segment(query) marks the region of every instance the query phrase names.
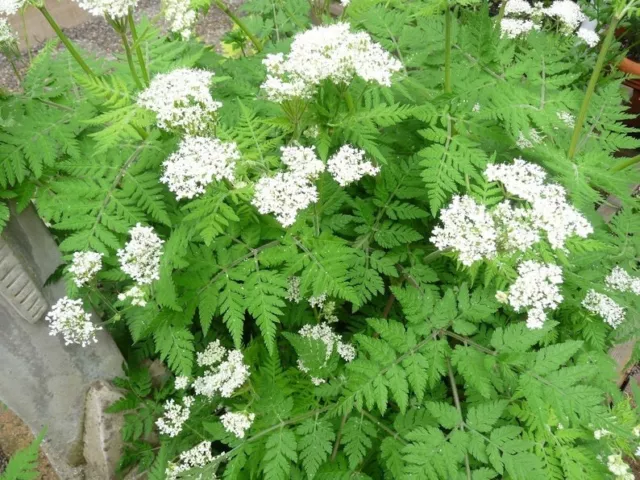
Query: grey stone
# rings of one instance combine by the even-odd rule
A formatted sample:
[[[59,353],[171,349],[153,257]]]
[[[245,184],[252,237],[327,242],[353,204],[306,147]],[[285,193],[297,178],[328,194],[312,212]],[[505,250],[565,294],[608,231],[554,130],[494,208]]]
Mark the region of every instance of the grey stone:
[[[124,425],[124,413],[111,414],[104,411],[113,403],[122,398],[122,394],[109,383],[105,381],[98,381],[92,385],[87,395],[85,413],[84,444],[84,457],[86,462],[85,473],[85,480],[109,480],[116,477],[117,465],[123,450],[122,429]]]
[[[122,356],[110,335],[104,330],[97,332],[98,343],[89,347],[65,346],[61,338],[50,336],[47,321],[30,322],[42,316],[35,309],[16,307],[14,297],[6,295],[0,298],[0,400],[16,413],[36,433],[46,426],[47,434],[42,448],[62,480],[82,479],[80,469],[75,468],[84,464],[82,440],[85,398],[90,385],[98,380],[113,378],[122,374]],[[39,289],[40,299],[51,305],[65,294],[65,286],[60,280],[43,288],[44,283],[63,261],[54,240],[31,206],[19,215],[14,215],[1,236],[6,255],[19,260],[22,270],[15,266],[13,270],[30,282],[31,287]],[[6,246],[12,250],[9,254]]]

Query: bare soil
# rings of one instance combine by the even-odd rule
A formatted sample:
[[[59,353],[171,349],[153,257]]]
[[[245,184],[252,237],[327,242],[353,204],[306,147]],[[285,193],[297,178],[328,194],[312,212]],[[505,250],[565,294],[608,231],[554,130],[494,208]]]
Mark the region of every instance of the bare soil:
[[[16,452],[30,445],[34,438],[28,426],[23,423],[21,419],[5,406],[0,403],[0,467],[3,463],[3,455],[7,461]],[[38,468],[41,476],[37,477],[41,480],[59,480],[43,452],[41,451],[39,455]]]

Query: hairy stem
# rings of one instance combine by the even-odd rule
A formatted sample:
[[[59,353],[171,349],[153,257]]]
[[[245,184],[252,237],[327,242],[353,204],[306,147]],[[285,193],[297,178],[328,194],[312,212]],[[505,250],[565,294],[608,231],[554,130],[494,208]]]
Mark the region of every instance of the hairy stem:
[[[126,27],[118,28],[115,22],[113,22],[114,28],[118,33],[120,35],[123,46],[124,47],[128,65],[133,79],[138,89],[143,89],[143,86],[139,78],[135,68],[132,52],[130,47],[126,33]]]
[[[640,155],[636,155],[638,156],[631,157],[623,160],[611,167],[611,171],[613,172],[617,172],[625,169],[635,164],[640,163]]]
[[[502,20],[504,16],[506,7],[508,0],[503,0],[500,7],[497,17],[496,21],[496,25],[499,29]]]
[[[25,46],[27,51],[29,60],[29,64],[33,63],[32,62],[32,55],[31,48],[29,40],[28,32],[25,15],[25,10],[21,9],[20,13],[22,25],[23,26]]]
[[[245,33],[252,43],[258,52],[261,52],[263,48],[261,42],[251,32],[243,21],[236,15],[232,12],[226,4],[224,4],[222,0],[215,0],[215,4]]]
[[[57,35],[70,53],[86,74],[95,78],[95,74],[86,63],[73,44],[60,27],[44,5],[38,8]]]
[[[22,80],[23,80],[21,75],[14,60],[8,56],[7,57],[12,68],[14,74],[19,84],[22,84]]]
[[[567,156],[572,161],[575,156],[580,138],[587,116],[592,97],[606,59],[607,53],[613,41],[616,28],[621,18],[614,16],[609,26],[604,40],[598,55],[596,63],[587,87],[586,93],[576,120]]]
[[[332,453],[330,458],[331,462],[334,462],[337,456],[337,455],[341,441],[343,430],[347,420],[350,412],[346,412],[342,417],[341,422],[336,438]]]
[[[141,47],[139,43],[139,38],[138,36],[132,11],[131,7],[129,10],[128,17],[129,28],[130,28],[132,38],[136,52],[137,58],[145,85],[149,84],[150,80],[144,57]]]
[[[444,91],[446,94],[451,93],[452,89],[451,84],[451,61],[452,39],[452,12],[448,1],[447,0],[445,14],[445,44],[444,87]]]
[[[372,415],[368,412],[362,409],[361,414],[366,417],[371,421],[377,426],[384,431],[390,435],[395,439],[399,440],[402,443],[406,445],[407,441],[402,438],[399,432],[393,430],[380,421],[379,419]]]

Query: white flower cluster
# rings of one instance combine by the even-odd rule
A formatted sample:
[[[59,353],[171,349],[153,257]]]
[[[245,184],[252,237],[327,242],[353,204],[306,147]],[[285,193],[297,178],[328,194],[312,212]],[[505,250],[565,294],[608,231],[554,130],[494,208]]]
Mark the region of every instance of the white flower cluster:
[[[8,16],[12,15],[16,13],[26,4],[26,0],[0,0],[0,14]]]
[[[180,68],[164,74],[156,75],[147,89],[140,93],[138,100],[139,105],[156,113],[159,128],[166,130],[177,129],[193,134],[204,132],[215,117],[215,113],[223,104],[214,100],[211,95],[209,88],[214,73],[209,71],[194,69]]]
[[[505,9],[505,16],[501,21],[501,27],[502,35],[511,38],[515,38],[532,30],[539,30],[545,17],[559,22],[563,33],[569,35],[574,33],[590,47],[594,47],[598,44],[600,37],[590,26],[583,26],[588,19],[578,4],[570,0],[556,0],[550,6],[545,8],[543,4],[539,2],[532,7],[524,0],[508,0]]]
[[[285,227],[292,225],[295,221],[299,211],[303,210],[318,200],[318,192],[316,186],[312,183],[324,169],[324,165],[318,158],[313,148],[298,146],[282,147],[282,162],[289,167],[289,171],[277,173],[274,177],[262,177],[255,186],[255,194],[252,202],[258,209],[259,213],[266,214],[273,213],[278,221]]]
[[[10,26],[5,18],[0,18],[0,45],[15,44],[17,41],[17,37],[15,33]],[[2,7],[2,0],[0,0],[0,11]]]
[[[633,277],[618,265],[612,269],[610,274],[606,277],[605,282],[608,288],[619,291],[624,293],[631,292],[637,295],[640,295],[640,277]]]
[[[61,333],[65,341],[65,345],[76,344],[81,345],[83,348],[92,343],[97,343],[96,332],[103,328],[97,327],[91,322],[91,315],[84,311],[82,301],[78,299],[73,300],[65,296],[57,301],[46,315],[46,319],[49,323],[50,335],[54,336]]]
[[[192,9],[190,0],[163,0],[163,11],[167,25],[170,31],[179,34],[185,40],[190,38],[197,18],[196,11]]]
[[[127,16],[130,8],[134,8],[137,4],[139,0],[75,0],[81,8],[87,11],[92,15],[97,16],[107,16],[116,19]]]
[[[73,276],[74,283],[79,287],[83,287],[84,285],[92,280],[96,273],[100,271],[102,267],[102,260],[103,254],[86,250],[85,252],[75,252],[73,256],[72,264],[69,268],[69,271]]]
[[[179,376],[175,378],[175,388],[178,390],[184,390],[188,388],[189,384],[189,378],[185,376]]]
[[[440,212],[442,225],[434,228],[430,239],[433,244],[440,249],[451,248],[458,252],[460,261],[466,266],[470,266],[476,261],[485,258],[492,258],[496,253],[496,244],[497,234],[494,220],[484,205],[479,205],[470,196],[454,196],[451,204]]]
[[[298,303],[302,300],[302,296],[300,290],[301,278],[297,276],[293,276],[288,279],[289,286],[288,284],[288,289],[287,294],[285,298],[289,301],[294,303]]]
[[[335,333],[327,323],[323,323],[315,325],[306,325],[301,328],[298,333],[304,337],[322,341],[326,348],[326,360],[327,362],[335,350],[341,358],[347,362],[352,362],[355,358],[357,353],[355,348],[350,344],[342,342],[341,336]],[[302,372],[307,373],[311,371],[305,366],[303,361],[298,359],[298,367]],[[325,379],[313,377],[311,379],[315,386],[325,383]]]
[[[311,307],[313,308],[317,308],[322,309],[324,306],[327,298],[327,294],[326,293],[322,293],[322,294],[310,297],[309,297],[308,301]]]
[[[594,431],[594,437],[596,440],[600,440],[600,439],[605,437],[611,435],[611,432],[605,429],[598,429]]]
[[[245,383],[250,374],[248,366],[244,362],[244,358],[242,352],[238,350],[234,350],[227,353],[226,349],[220,345],[219,340],[211,343],[203,355],[198,355],[197,361],[200,366],[205,366],[210,368],[203,376],[195,379],[193,385],[196,394],[205,396],[211,398],[217,393],[224,398],[228,398],[240,387]],[[221,361],[226,354],[226,360]]]
[[[593,232],[593,228],[580,212],[567,202],[565,189],[559,185],[553,183],[545,184],[546,172],[540,167],[520,159],[515,159],[513,164],[492,164],[487,167],[485,175],[488,180],[501,182],[509,193],[529,202],[532,208],[530,214],[532,226],[545,232],[549,241],[553,248],[558,249],[564,248],[564,244],[567,238],[574,235],[584,238]]]
[[[491,212],[494,219],[497,230],[497,244],[502,248],[509,252],[520,251],[526,251],[540,240],[539,232],[533,224],[530,210],[520,207],[513,207],[509,201],[505,200],[494,207]]]
[[[547,316],[545,310],[555,310],[563,299],[558,286],[562,284],[562,269],[554,264],[544,264],[533,261],[524,261],[518,267],[519,276],[514,284],[509,287],[506,297],[502,292],[498,292],[497,297],[500,301],[506,299],[516,312],[527,308],[527,327],[531,329],[542,328]]]
[[[625,320],[625,309],[619,305],[609,297],[603,294],[599,293],[592,289],[587,292],[587,294],[582,302],[582,306],[591,313],[598,315],[604,319],[611,327],[616,328]]]
[[[214,457],[211,452],[212,443],[208,441],[204,441],[191,449],[181,453],[179,457],[180,463],[169,462],[165,471],[166,477],[167,480],[175,480],[178,478],[179,474],[195,468],[203,467],[215,461],[217,457]],[[214,476],[207,476],[207,480],[214,480],[218,477]],[[194,478],[202,478],[202,476]]]
[[[262,86],[270,101],[281,102],[294,98],[310,98],[315,92],[317,86],[324,80],[330,80],[336,84],[348,84],[356,77],[390,87],[392,74],[402,68],[401,63],[386,51],[365,32],[351,33],[349,23],[339,23],[332,25],[315,27],[305,32],[296,35],[286,58],[282,53],[267,55],[263,62],[267,69],[267,77]]]
[[[155,280],[159,280],[159,267],[163,241],[155,233],[152,227],[144,227],[139,223],[134,227],[130,231],[131,240],[126,244],[124,249],[118,249],[117,254],[123,271],[134,279],[139,285],[150,284]]]
[[[183,425],[189,418],[191,412],[191,408],[194,402],[194,398],[186,395],[183,399],[183,405],[177,404],[174,399],[169,399],[164,406],[164,416],[155,421],[160,433],[172,437],[176,437],[182,430]]]
[[[122,301],[126,301],[128,298],[131,299],[131,305],[136,306],[145,307],[147,303],[146,298],[146,294],[139,286],[135,285],[123,293],[118,294],[118,300]]]
[[[220,417],[222,425],[227,432],[231,433],[240,439],[244,438],[246,430],[250,428],[255,418],[255,414],[253,413],[240,412],[240,413],[227,412]]]
[[[525,136],[523,132],[519,132],[519,136],[516,142],[516,146],[521,149],[526,149],[533,148],[534,145],[539,144],[544,138],[534,127],[528,131],[528,136]]]
[[[575,116],[569,112],[565,111],[558,111],[557,114],[558,119],[562,121],[566,126],[570,128],[574,128],[575,124]]]
[[[359,180],[366,175],[376,176],[379,172],[380,168],[375,166],[369,161],[365,159],[365,151],[355,148],[350,145],[343,145],[337,153],[330,157],[327,163],[327,169],[336,181],[343,187]]]
[[[223,142],[216,138],[211,138],[195,136],[187,136],[181,141],[177,152],[173,153],[164,163],[164,174],[159,180],[168,185],[170,191],[176,194],[178,200],[185,198],[191,199],[196,196],[203,193],[208,185],[215,179],[219,181],[225,178],[230,181],[234,181],[234,172],[235,162],[240,159],[240,153],[235,142]]]
[[[615,480],[634,480],[635,477],[629,466],[624,462],[622,456],[618,454],[612,454],[607,457],[609,471],[615,475]]]

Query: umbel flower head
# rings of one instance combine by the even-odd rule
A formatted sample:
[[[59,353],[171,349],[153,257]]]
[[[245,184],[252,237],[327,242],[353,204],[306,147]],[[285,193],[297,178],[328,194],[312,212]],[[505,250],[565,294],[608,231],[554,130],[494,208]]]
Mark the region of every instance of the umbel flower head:
[[[14,45],[17,41],[17,36],[8,23],[7,19],[3,18],[0,18],[0,46],[7,45]]]
[[[205,396],[211,398],[217,394],[224,398],[230,398],[233,392],[244,384],[250,375],[249,368],[244,362],[244,358],[242,352],[238,350],[229,351],[220,344],[219,340],[210,343],[204,352],[197,355],[197,362],[199,366],[208,368],[204,375],[195,379],[193,385],[196,394]],[[222,361],[226,355],[226,360]]]
[[[164,130],[178,130],[193,134],[203,133],[215,118],[215,112],[221,107],[223,103],[213,100],[209,88],[214,72],[196,69],[180,68],[167,73],[156,75],[147,89],[140,93],[138,100],[139,105],[156,113],[157,117],[158,127]]]
[[[130,8],[135,8],[139,0],[75,0],[81,8],[95,16],[107,16],[116,19],[127,16]]]
[[[319,340],[324,343],[326,351],[326,360],[327,362],[335,350],[342,359],[348,362],[353,361],[357,354],[356,349],[350,344],[342,342],[341,336],[335,333],[329,324],[324,323],[313,325],[306,325],[301,328],[298,333],[303,337]],[[310,370],[300,358],[298,361],[298,368],[305,373],[310,373]],[[312,383],[317,386],[326,382],[324,378],[311,377]]]
[[[26,4],[26,0],[0,0],[0,14],[7,16],[12,15],[16,13]],[[7,23],[6,20],[2,19],[3,20]]]
[[[73,276],[74,283],[79,287],[83,287],[87,283],[93,279],[96,273],[100,271],[102,267],[102,258],[104,254],[90,251],[84,252],[76,252],[74,253],[71,267],[69,267],[69,271]]]
[[[144,227],[139,223],[129,231],[131,239],[123,249],[118,250],[117,254],[123,271],[134,279],[139,285],[150,284],[155,280],[159,280],[159,267],[163,241],[155,233],[152,227]]]
[[[606,295],[599,293],[592,289],[588,291],[582,303],[583,307],[588,311],[599,316],[605,320],[611,327],[616,328],[625,320],[625,309],[619,305],[612,299]]]
[[[348,84],[356,77],[385,86],[391,86],[391,76],[402,68],[401,63],[386,51],[365,32],[352,33],[348,23],[339,23],[332,25],[316,27],[296,35],[291,46],[290,53],[285,57],[282,53],[267,55],[263,62],[267,69],[267,78],[262,86],[269,99],[276,102],[281,102],[294,98],[310,98],[315,92],[317,86],[324,80],[329,80],[336,84]]]
[[[525,261],[518,266],[518,272],[519,276],[515,283],[508,290],[506,301],[517,311],[528,310],[527,327],[531,329],[542,328],[546,317],[545,310],[555,310],[563,299],[558,286],[562,284],[562,271],[560,267],[550,264],[544,264],[533,261]],[[500,300],[505,298],[499,291],[497,296]]]
[[[169,480],[176,480],[179,474],[195,468],[203,467],[215,461],[217,457],[214,457],[211,452],[212,443],[208,441],[204,441],[192,448],[192,449],[182,452],[179,457],[180,462],[178,463],[169,462],[165,471],[166,479]],[[213,476],[207,476],[207,480],[217,480],[215,474],[207,474]],[[200,476],[192,478],[204,480],[201,474]]]
[[[188,0],[163,0],[163,12],[170,31],[179,34],[184,39],[189,39],[192,35],[193,28],[195,24],[197,17],[196,11],[191,8],[191,2]]]
[[[50,335],[54,336],[60,333],[63,337],[66,345],[75,344],[85,347],[92,343],[97,343],[96,331],[101,330],[101,327],[96,327],[91,321],[91,315],[84,310],[82,302],[80,299],[73,300],[67,297],[63,297],[56,302],[46,316],[46,319],[49,323]]]
[[[365,159],[365,151],[355,148],[350,145],[343,145],[337,153],[330,157],[327,163],[327,169],[336,181],[343,187],[360,180],[363,176],[368,175],[374,176],[379,173],[380,168],[375,166],[369,161]]]
[[[174,399],[170,399],[165,403],[163,416],[156,421],[156,424],[160,433],[173,437],[179,435],[185,422],[190,418],[191,408],[194,402],[194,398],[186,395],[183,399],[183,405],[176,403]]]
[[[244,438],[246,430],[250,428],[255,418],[255,413],[239,412],[240,413],[227,412],[220,417],[221,422],[225,430],[239,438]]]
[[[204,192],[206,188],[214,179],[219,181],[225,178],[230,181],[234,181],[234,174],[235,162],[240,159],[240,153],[235,142],[223,142],[216,138],[212,138],[193,136],[187,136],[181,141],[178,151],[172,154],[164,163],[164,174],[159,180],[168,185],[170,191],[176,194],[176,199],[188,198],[190,199]]]

